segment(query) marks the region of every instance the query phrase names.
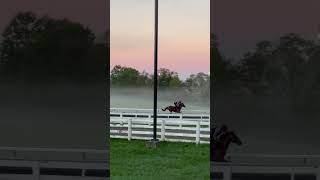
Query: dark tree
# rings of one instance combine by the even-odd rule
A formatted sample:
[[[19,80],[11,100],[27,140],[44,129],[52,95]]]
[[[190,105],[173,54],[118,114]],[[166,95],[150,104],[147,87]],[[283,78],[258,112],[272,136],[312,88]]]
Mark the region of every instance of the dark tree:
[[[39,18],[32,12],[20,12],[12,20],[2,34],[3,38],[1,53],[1,61],[6,72],[11,75],[17,75],[21,78],[28,79],[43,79],[47,80],[54,79],[56,80],[61,79],[65,80],[70,79],[82,79],[88,76],[89,68],[92,61],[93,52],[98,52],[93,48],[100,48],[94,44],[95,37],[92,31],[88,28],[79,23],[70,21],[66,19],[54,19],[46,16]]]
[[[37,17],[34,13],[30,12],[20,12],[12,19],[8,25],[4,30],[2,34],[2,38],[0,58],[1,65],[4,72],[8,75],[9,72],[14,75],[17,76],[23,67],[22,58],[23,60],[24,55],[33,43],[33,33],[38,27],[37,21]]]
[[[226,61],[224,57],[221,54],[218,47],[218,42],[217,37],[213,34],[211,34],[211,46],[210,48],[211,60],[210,60],[213,65],[213,73],[212,71],[214,86],[214,91],[217,92],[221,87],[226,86],[229,77],[228,70],[230,63]]]

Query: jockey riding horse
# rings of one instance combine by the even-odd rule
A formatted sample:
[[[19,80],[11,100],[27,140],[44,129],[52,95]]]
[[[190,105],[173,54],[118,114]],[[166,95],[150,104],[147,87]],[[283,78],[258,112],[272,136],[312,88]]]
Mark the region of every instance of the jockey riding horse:
[[[172,112],[181,113],[182,106],[183,107],[187,107],[180,101],[178,102],[174,102],[174,105],[176,106],[168,106],[164,109],[161,110],[164,111],[169,110],[171,114]]]
[[[225,157],[226,154],[230,144],[233,143],[237,144],[238,145],[242,145],[242,143],[239,137],[232,131],[228,130],[228,128],[227,126],[223,124],[220,128],[215,128],[211,129],[210,136],[210,141],[211,161],[220,162],[226,162]]]

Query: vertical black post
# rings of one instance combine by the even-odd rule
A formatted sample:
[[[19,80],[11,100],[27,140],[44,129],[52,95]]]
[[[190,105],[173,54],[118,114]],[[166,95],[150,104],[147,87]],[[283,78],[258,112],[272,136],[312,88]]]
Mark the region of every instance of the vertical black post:
[[[158,72],[158,0],[155,0],[155,26],[154,41],[155,45],[154,43],[154,106],[153,111],[154,109],[153,118],[154,120],[153,125],[154,123],[153,132],[153,141],[154,139],[156,142],[157,137],[157,94],[158,78],[157,80]]]

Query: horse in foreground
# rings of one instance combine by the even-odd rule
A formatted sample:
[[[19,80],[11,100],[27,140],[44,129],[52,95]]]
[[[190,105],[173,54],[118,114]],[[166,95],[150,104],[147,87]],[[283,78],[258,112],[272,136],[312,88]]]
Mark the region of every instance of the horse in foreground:
[[[186,107],[185,104],[180,101],[177,103],[175,101],[174,105],[175,103],[175,106],[168,106],[164,109],[161,110],[164,111],[169,110],[171,114],[173,112],[177,113],[181,113],[181,111],[182,107]]]
[[[232,131],[227,131],[220,139],[219,141],[214,141],[212,138],[211,141],[210,145],[211,155],[211,161],[220,162],[227,162],[227,160],[225,160],[225,156],[229,147],[231,143],[234,143],[240,146],[241,144],[242,146],[242,142],[238,136]]]

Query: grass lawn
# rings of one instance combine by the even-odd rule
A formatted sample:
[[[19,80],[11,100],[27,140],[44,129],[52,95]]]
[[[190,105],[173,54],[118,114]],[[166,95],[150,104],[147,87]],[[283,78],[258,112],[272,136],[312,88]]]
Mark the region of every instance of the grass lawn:
[[[149,149],[145,146],[147,141],[133,140],[132,141],[117,139],[111,139],[110,166],[111,179],[114,180],[206,180],[210,179],[210,156],[209,150],[210,148],[208,144],[204,144],[198,145],[191,143],[162,142],[158,148],[154,149]]]

